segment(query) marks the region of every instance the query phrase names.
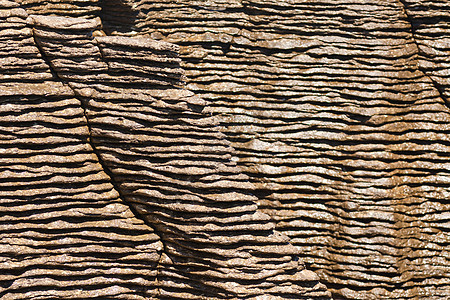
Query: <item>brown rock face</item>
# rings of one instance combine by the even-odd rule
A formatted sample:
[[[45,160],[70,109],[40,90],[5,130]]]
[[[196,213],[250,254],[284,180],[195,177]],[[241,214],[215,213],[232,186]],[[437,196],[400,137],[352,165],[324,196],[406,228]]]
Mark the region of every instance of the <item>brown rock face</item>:
[[[163,249],[159,236],[141,220],[136,217],[114,188],[108,175],[104,172],[89,142],[89,133],[80,100],[76,98],[72,90],[54,77],[35,44],[32,30],[27,24],[27,13],[10,2],[0,1],[0,131],[0,179],[0,292],[0,299],[103,299],[112,298],[147,299],[156,294],[157,265]]]
[[[312,269],[317,272],[336,298],[365,299],[449,298],[449,259],[448,148],[449,110],[445,103],[448,92],[448,3],[444,1],[248,1],[128,1],[121,2],[128,7],[128,19],[135,19],[121,32],[135,31],[181,45],[182,68],[186,69],[187,87],[209,102],[206,110],[219,117],[222,131],[236,150],[235,159],[255,185],[260,209],[271,216],[279,230],[290,237]],[[125,16],[104,5],[105,30],[120,32],[120,25]]]
[[[98,18],[72,18],[56,16],[29,15],[15,3],[2,1],[0,13],[5,30],[0,32],[7,58],[2,58],[1,107],[3,159],[1,173],[3,180],[2,209],[6,212],[0,230],[4,246],[0,256],[4,273],[0,274],[1,293],[7,299],[53,298],[76,299],[282,299],[290,298],[329,299],[330,295],[315,273],[305,269],[289,239],[275,231],[269,216],[257,211],[256,198],[251,192],[254,186],[231,159],[234,150],[218,130],[216,118],[203,113],[205,101],[183,87],[183,75],[176,45],[140,37],[106,36],[98,33],[101,24]]]
[[[272,1],[268,0],[154,1],[114,0],[0,1],[0,148],[1,206],[0,299],[329,299],[331,293],[335,299],[450,299],[450,238],[449,169],[450,135],[449,86],[450,28],[447,1],[390,0],[386,1]]]

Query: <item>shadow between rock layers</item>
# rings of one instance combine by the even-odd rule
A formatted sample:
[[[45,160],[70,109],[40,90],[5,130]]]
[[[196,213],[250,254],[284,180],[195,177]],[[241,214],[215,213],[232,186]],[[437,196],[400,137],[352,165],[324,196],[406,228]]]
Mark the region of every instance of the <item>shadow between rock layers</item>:
[[[298,250],[288,243],[288,238],[276,232],[268,216],[256,210],[256,197],[249,193],[255,188],[230,159],[234,150],[217,130],[215,118],[203,114],[204,101],[181,87],[183,74],[175,45],[143,38],[93,36],[100,23],[96,19],[30,16],[14,2],[0,0],[2,56],[0,90],[3,158],[1,173],[3,184],[1,203],[5,216],[1,226],[3,272],[0,276],[1,296],[8,299],[52,298],[77,299],[188,299],[277,299],[290,298],[327,299],[329,294],[313,272],[305,270],[297,258]],[[18,1],[31,11],[61,13],[91,12],[90,3],[84,1],[79,9],[38,2]]]

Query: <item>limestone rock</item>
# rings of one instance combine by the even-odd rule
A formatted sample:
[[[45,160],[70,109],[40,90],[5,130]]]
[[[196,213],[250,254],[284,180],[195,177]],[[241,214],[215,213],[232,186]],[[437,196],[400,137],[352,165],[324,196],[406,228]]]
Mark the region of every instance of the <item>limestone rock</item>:
[[[77,299],[105,298],[132,299],[281,299],[289,298],[328,299],[330,294],[314,273],[306,269],[298,257],[299,252],[284,235],[276,232],[269,216],[257,211],[256,198],[252,193],[254,186],[231,159],[234,150],[218,130],[217,120],[203,112],[205,101],[183,87],[185,80],[176,45],[143,37],[94,36],[93,32],[102,28],[98,19],[76,18],[28,14],[12,2],[2,2],[4,11],[16,10],[14,22],[7,20],[1,23],[6,27],[4,40],[13,51],[13,60],[1,65],[3,99],[1,103],[2,149],[4,156],[1,160],[3,222],[0,231],[4,245],[0,256],[5,272],[0,275],[1,293],[8,299],[52,298]]]
[[[289,237],[311,269],[316,272],[337,299],[440,299],[450,297],[449,278],[449,225],[448,183],[450,179],[448,156],[450,111],[446,104],[448,93],[448,38],[449,30],[447,1],[275,1],[252,0],[234,1],[141,1],[123,0],[134,22],[122,26],[122,33],[118,29],[120,22],[114,11],[104,10],[105,28],[123,34],[133,31],[180,45],[181,65],[186,71],[187,87],[209,102],[205,110],[220,118],[221,130],[236,150],[235,159],[256,187],[260,210],[270,215],[276,223],[276,228]]]

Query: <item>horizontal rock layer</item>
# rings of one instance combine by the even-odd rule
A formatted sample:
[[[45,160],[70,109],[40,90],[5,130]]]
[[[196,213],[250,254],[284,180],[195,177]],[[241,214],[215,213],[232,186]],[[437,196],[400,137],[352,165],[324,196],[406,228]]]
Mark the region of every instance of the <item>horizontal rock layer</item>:
[[[30,14],[47,15],[57,15],[62,16],[73,17],[96,18],[100,13],[101,9],[100,2],[104,1],[102,0],[35,0],[15,0],[14,2],[18,3],[23,8]]]
[[[448,24],[447,2],[443,1],[306,1],[163,1],[140,1],[124,0],[127,10],[117,11],[104,6],[103,17],[105,31],[127,34],[133,31],[180,45],[182,67],[186,69],[187,87],[209,102],[206,110],[219,117],[222,131],[236,150],[236,160],[255,186],[260,209],[276,221],[278,229],[290,237],[312,269],[317,272],[337,299],[410,299],[415,298],[440,299],[450,297],[449,280],[449,184],[450,176],[448,160],[450,114],[444,100],[447,96]],[[123,23],[124,19],[136,21]]]

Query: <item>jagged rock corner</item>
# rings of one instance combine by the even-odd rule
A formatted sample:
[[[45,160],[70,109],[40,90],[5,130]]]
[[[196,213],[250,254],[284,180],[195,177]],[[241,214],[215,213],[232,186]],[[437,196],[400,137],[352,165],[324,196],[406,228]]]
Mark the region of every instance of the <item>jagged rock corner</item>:
[[[0,0],[0,285],[0,299],[450,299],[450,111],[450,2],[437,0],[335,1],[207,0],[203,1],[95,0]]]

